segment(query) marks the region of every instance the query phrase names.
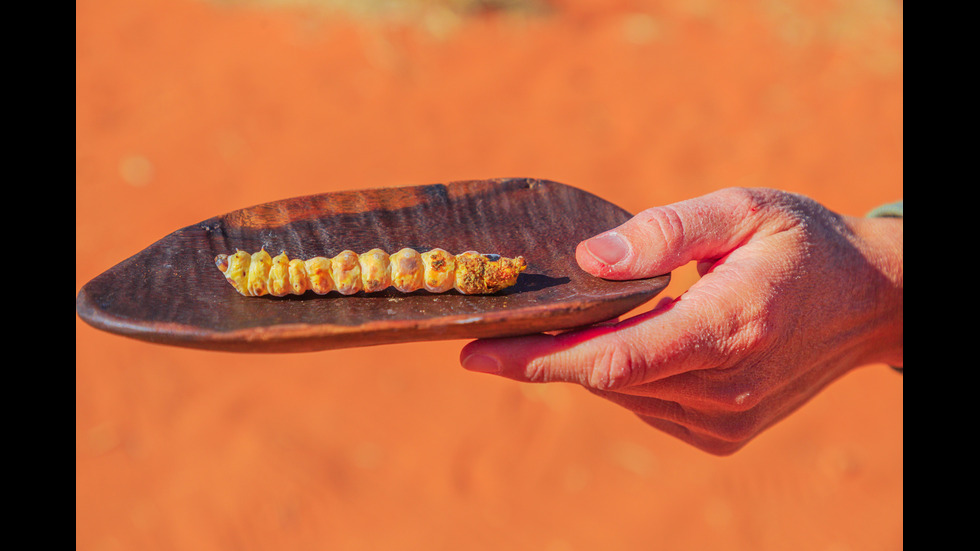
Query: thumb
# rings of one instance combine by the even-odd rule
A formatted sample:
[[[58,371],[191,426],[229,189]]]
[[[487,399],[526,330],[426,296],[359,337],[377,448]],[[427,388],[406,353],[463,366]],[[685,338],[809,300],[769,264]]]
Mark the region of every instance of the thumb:
[[[769,190],[729,188],[699,197],[665,206],[650,208],[638,214],[620,226],[579,243],[575,258],[584,270],[594,275],[608,279],[619,280],[647,278],[667,273],[694,260],[708,260],[721,258],[750,239],[768,219]]]

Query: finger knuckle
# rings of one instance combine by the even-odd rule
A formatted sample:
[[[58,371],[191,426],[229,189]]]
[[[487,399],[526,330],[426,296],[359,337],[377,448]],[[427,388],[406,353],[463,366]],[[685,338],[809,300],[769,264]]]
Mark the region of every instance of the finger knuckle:
[[[673,250],[683,242],[685,234],[684,218],[676,207],[672,205],[649,208],[637,215],[637,220],[642,224],[660,235],[667,250]]]
[[[748,442],[744,441],[735,441],[719,438],[701,428],[696,428],[683,424],[645,415],[638,415],[642,420],[654,427],[699,449],[713,455],[720,456],[728,456],[741,449]]]
[[[759,404],[761,397],[754,391],[738,387],[725,387],[719,388],[715,387],[710,394],[707,400],[713,408],[728,415],[742,414],[750,411]]]
[[[760,432],[761,425],[759,416],[755,408],[718,416],[709,423],[706,428],[712,436],[726,442],[743,444],[747,442]]]
[[[768,313],[760,309],[759,311],[746,314],[745,319],[739,320],[726,340],[725,350],[727,355],[740,359],[739,365],[753,364],[748,358],[763,356],[767,351],[772,349],[775,343],[779,341],[779,334],[768,318]]]
[[[596,357],[593,365],[588,375],[588,379],[585,383],[588,387],[599,390],[614,390],[623,388],[634,384],[642,370],[642,362],[629,346],[618,344],[603,348]]]
[[[701,398],[706,407],[723,415],[730,415],[748,412],[758,406],[765,397],[764,387],[757,383],[753,376],[755,368],[746,363],[726,369],[711,369],[699,371],[700,387],[702,391]]]
[[[719,457],[730,456],[745,446],[746,442],[734,442],[718,439],[710,438],[706,438],[696,444],[698,448],[706,452]]]
[[[524,375],[527,382],[549,382],[549,365],[545,358],[541,357],[531,359],[525,366]]]

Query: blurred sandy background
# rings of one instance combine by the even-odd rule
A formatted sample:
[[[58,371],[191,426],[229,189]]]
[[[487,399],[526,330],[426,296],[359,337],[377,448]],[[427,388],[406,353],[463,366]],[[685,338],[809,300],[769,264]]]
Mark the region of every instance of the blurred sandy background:
[[[287,197],[329,191],[506,176],[544,177],[589,190],[633,212],[733,185],[776,187],[808,194],[839,212],[856,215],[903,195],[903,18],[901,1],[556,0],[548,3],[453,1],[379,2],[289,0],[79,0],[76,4],[76,293],[88,280],[170,232],[229,210]],[[151,345],[94,330],[76,318],[76,547],[81,550],[535,550],[548,551],[670,549],[871,551],[903,548],[903,378],[881,364],[853,372],[732,457],[715,458],[653,430],[626,412],[570,385],[528,386],[465,372],[457,364],[463,340],[291,355],[222,354]],[[667,293],[676,296],[697,277],[692,266],[677,271]]]

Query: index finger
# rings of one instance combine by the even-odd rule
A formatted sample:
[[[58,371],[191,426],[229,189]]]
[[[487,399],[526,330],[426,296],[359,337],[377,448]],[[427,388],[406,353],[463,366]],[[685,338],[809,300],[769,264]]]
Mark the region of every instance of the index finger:
[[[717,366],[721,355],[720,340],[710,331],[702,313],[691,300],[682,297],[670,303],[612,325],[586,328],[557,335],[532,335],[519,337],[477,340],[465,345],[460,355],[461,364],[468,370],[489,373],[524,382],[574,382],[593,389],[611,390],[648,382],[696,369],[702,369]]]

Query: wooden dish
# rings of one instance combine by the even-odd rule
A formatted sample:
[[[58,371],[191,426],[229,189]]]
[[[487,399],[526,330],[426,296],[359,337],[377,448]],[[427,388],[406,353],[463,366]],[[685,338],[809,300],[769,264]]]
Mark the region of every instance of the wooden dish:
[[[585,191],[554,182],[530,179],[499,179],[321,194],[287,199],[233,211],[175,231],[88,282],[76,296],[76,312],[88,324],[109,332],[156,343],[204,349],[245,352],[300,352],[414,341],[511,336],[579,327],[617,317],[649,300],[668,285],[670,274],[643,280],[609,281],[591,276],[579,268],[573,255],[578,242],[629,220],[630,213]],[[422,252],[438,246],[454,254],[470,250],[513,257],[523,254],[529,266],[514,286],[492,295],[433,294],[423,290],[403,295],[392,288],[377,293],[343,296],[334,291],[326,295],[244,297],[235,291],[213,264],[215,255],[241,249],[251,252],[264,248],[273,255],[286,251],[290,258],[330,257],[347,248],[360,253],[376,247],[392,253],[406,246]]]

